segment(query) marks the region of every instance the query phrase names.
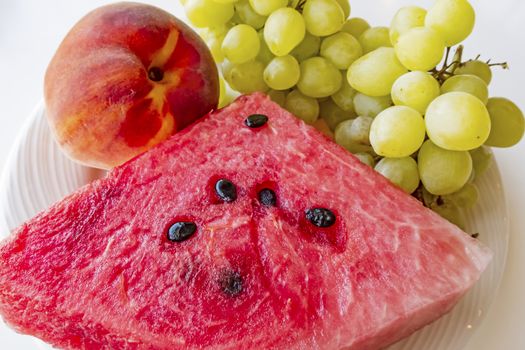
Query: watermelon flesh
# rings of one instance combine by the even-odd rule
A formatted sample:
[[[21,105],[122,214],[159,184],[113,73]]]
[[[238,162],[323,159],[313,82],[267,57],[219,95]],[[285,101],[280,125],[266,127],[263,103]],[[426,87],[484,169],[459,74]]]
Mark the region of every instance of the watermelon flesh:
[[[241,97],[226,109],[214,112],[159,146],[110,172],[107,177],[84,187],[21,226],[0,245],[0,314],[15,330],[38,337],[61,349],[380,349],[404,337],[446,313],[476,281],[492,257],[487,248],[410,197],[334,143],[260,94]],[[334,219],[326,228],[314,224],[306,214],[315,208],[329,209]],[[175,223],[194,223],[196,230],[183,240],[171,241],[168,234]],[[215,188],[218,180],[229,180],[235,187],[235,198],[226,201]],[[246,118],[255,113],[269,116],[266,124],[252,129],[245,124]],[[261,202],[260,194],[264,188],[275,194],[275,203]]]

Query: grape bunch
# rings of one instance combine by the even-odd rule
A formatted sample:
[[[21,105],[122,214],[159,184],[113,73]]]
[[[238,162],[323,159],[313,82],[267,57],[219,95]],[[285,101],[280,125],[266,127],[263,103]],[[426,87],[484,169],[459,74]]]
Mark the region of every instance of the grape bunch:
[[[371,27],[367,21],[358,17],[350,17],[351,9],[349,0],[181,0],[188,17],[208,45],[221,71],[221,107],[233,100],[232,90],[238,93],[265,92],[275,101],[295,115],[332,137],[339,144],[408,193],[412,194],[424,204],[459,226],[463,226],[460,209],[474,206],[479,195],[473,182],[491,163],[490,147],[509,147],[519,142],[524,134],[525,120],[522,112],[511,100],[498,97],[489,97],[489,89],[494,65],[507,68],[506,64],[494,64],[477,59],[463,61],[463,41],[472,33],[475,22],[475,12],[468,0],[437,0],[429,10],[416,6],[402,7],[394,16],[389,27]]]

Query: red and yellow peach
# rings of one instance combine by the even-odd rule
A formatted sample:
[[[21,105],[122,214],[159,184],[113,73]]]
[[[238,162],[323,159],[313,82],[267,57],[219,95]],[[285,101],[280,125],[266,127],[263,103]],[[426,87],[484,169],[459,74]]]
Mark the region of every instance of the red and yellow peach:
[[[46,72],[44,88],[47,118],[56,139],[70,157],[86,165],[107,169],[119,165],[150,148],[187,126],[217,106],[219,95],[218,76],[215,63],[206,45],[192,29],[170,14],[153,6],[134,3],[118,3],[96,9],[84,17],[72,28],[59,47]]]

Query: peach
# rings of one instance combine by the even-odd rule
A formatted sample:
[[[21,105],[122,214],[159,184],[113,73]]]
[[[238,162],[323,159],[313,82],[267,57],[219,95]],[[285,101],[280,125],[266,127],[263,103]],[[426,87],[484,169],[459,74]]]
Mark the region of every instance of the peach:
[[[192,29],[169,13],[153,6],[135,3],[118,3],[99,8],[89,13],[72,28],[60,45],[49,65],[45,76],[44,91],[47,117],[55,138],[65,152],[73,159],[86,165],[106,169],[119,165],[152,147],[184,128],[217,106],[219,95],[219,84],[216,66],[206,45]]]

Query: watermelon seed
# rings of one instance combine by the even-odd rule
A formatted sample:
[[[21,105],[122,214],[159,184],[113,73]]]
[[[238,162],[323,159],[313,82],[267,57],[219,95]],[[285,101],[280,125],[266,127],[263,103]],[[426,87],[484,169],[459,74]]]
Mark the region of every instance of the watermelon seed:
[[[263,126],[268,122],[268,118],[266,115],[260,114],[253,114],[251,115],[245,119],[245,125],[251,128],[258,128]]]
[[[220,198],[221,199],[226,202],[232,202],[236,200],[237,198],[237,193],[236,186],[230,181],[226,179],[220,179],[222,180],[218,180],[215,186],[215,190],[217,194]]]
[[[314,208],[306,210],[306,217],[313,225],[324,228],[332,226],[335,222],[336,218],[335,214],[330,210],[325,208]]]
[[[192,236],[197,230],[197,226],[192,222],[177,222],[170,227],[168,231],[168,239],[173,242],[181,242],[186,240]]]
[[[242,292],[243,288],[243,284],[241,275],[235,271],[229,271],[224,273],[220,280],[220,287],[224,293],[231,296],[235,296]]]
[[[258,198],[261,203],[265,206],[276,206],[276,195],[274,191],[270,189],[266,188],[263,188],[258,194]]]

